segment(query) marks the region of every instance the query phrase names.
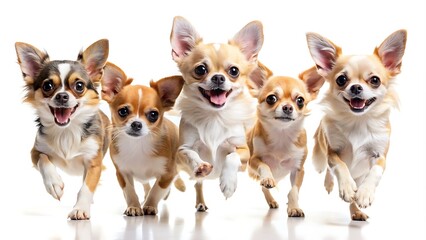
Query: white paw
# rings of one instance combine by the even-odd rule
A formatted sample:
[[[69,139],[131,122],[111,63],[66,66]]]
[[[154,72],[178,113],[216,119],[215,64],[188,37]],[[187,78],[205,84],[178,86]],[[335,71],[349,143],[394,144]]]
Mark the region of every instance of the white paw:
[[[352,178],[348,178],[346,179],[341,179],[341,181],[339,181],[339,194],[342,199],[347,202],[348,202],[352,201],[355,197],[355,192],[357,191],[357,187],[355,182]]]
[[[230,175],[232,174],[225,174],[220,177],[220,188],[222,192],[226,199],[231,197],[236,190],[237,186],[237,176],[236,174]]]
[[[373,186],[368,186],[368,184],[365,184],[361,185],[355,195],[355,199],[358,206],[362,208],[365,208],[371,205],[374,199],[375,195],[375,187]]]
[[[54,170],[53,171],[49,170],[42,173],[42,174],[45,187],[48,193],[54,197],[55,199],[60,200],[63,194],[64,184],[59,174]]]
[[[79,208],[76,207],[69,213],[68,218],[70,218],[72,220],[86,220],[90,219],[90,211],[89,209]]]

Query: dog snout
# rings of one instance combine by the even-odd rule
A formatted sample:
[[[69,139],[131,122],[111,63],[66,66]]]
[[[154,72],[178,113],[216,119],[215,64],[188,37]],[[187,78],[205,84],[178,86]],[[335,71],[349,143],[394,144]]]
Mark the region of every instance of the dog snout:
[[[211,79],[212,83],[213,83],[219,86],[220,85],[221,85],[225,82],[225,78],[224,76],[220,74],[218,74],[214,75]]]
[[[282,109],[284,113],[290,115],[288,114],[292,114],[293,110],[293,106],[289,104],[287,104],[283,106]]]
[[[58,93],[55,97],[55,101],[56,101],[58,105],[63,105],[67,103],[69,99],[69,95],[65,92],[62,92]]]
[[[363,89],[363,87],[359,84],[355,84],[351,86],[350,89],[351,93],[355,95],[357,95],[361,93],[362,93]]]
[[[142,123],[138,121],[133,121],[135,122],[132,122],[131,126],[132,130],[136,132],[141,130],[142,128]]]

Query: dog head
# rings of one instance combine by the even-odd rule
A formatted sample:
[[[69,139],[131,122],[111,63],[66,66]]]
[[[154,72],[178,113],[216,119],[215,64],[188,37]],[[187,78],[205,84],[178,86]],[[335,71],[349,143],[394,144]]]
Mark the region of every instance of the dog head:
[[[173,76],[162,79],[156,82],[150,81],[150,87],[139,85],[131,85],[132,79],[127,77],[125,73],[117,66],[108,62],[104,69],[104,75],[102,79],[102,98],[109,103],[112,121],[114,128],[114,135],[125,133],[127,135],[133,137],[140,137],[145,136],[151,132],[155,132],[161,125],[164,113],[172,108],[176,99],[180,92],[184,82],[182,76]]]
[[[108,40],[102,39],[89,46],[86,50],[79,53],[76,61],[66,60],[58,60],[50,61],[48,54],[27,43],[17,42],[15,46],[19,64],[26,84],[26,94],[25,101],[31,103],[36,110],[41,122],[45,126],[51,126],[66,127],[75,119],[79,119],[83,122],[93,115],[94,111],[97,107],[100,99],[96,88],[103,73],[103,68],[107,60],[109,48],[108,47]]]
[[[177,63],[185,81],[185,95],[189,95],[205,108],[214,109],[222,109],[242,92],[250,79],[250,75],[257,67],[257,57],[263,43],[263,25],[258,21],[254,21],[249,23],[244,27],[227,43],[218,44],[208,43],[204,43],[202,38],[195,29],[187,20],[182,17],[176,16],[174,20],[170,38],[172,49],[172,56],[175,62]]]
[[[392,102],[396,105],[396,97],[390,87],[395,76],[400,73],[401,64],[405,49],[407,34],[406,30],[400,30],[393,33],[384,40],[374,51],[372,55],[343,55],[341,48],[329,40],[316,33],[307,33],[307,42],[312,57],[316,65],[318,73],[326,79],[330,85],[330,90],[326,97],[327,103],[331,104],[333,109],[339,109],[344,112],[349,112],[356,115],[362,115],[375,108],[380,106],[384,102]],[[382,101],[387,98],[390,101]]]

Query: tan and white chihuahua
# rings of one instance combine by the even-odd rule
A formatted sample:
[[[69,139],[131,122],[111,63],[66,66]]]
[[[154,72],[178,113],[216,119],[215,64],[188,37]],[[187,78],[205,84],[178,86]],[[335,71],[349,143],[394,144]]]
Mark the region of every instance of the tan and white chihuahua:
[[[63,194],[64,184],[56,169],[57,167],[69,174],[76,175],[83,175],[83,184],[77,196],[77,202],[68,217],[72,219],[90,219],[90,206],[92,202],[94,192],[100,179],[102,168],[102,161],[109,145],[108,127],[110,123],[109,119],[98,107],[100,99],[97,89],[103,72],[103,68],[107,60],[109,49],[108,40],[102,39],[92,44],[84,51],[79,53],[76,61],[66,60],[50,60],[48,54],[27,43],[17,42],[15,46],[19,64],[26,84],[26,94],[25,101],[31,104],[36,111],[38,127],[34,146],[31,152],[32,161],[36,169],[40,171],[47,192],[59,201]]]
[[[391,130],[389,118],[390,110],[398,104],[396,92],[394,86],[395,77],[400,73],[402,60],[406,46],[407,32],[403,30],[398,30],[386,38],[374,51],[372,55],[343,55],[341,48],[326,38],[316,33],[307,33],[307,41],[310,52],[317,68],[317,72],[326,79],[329,84],[329,88],[321,102],[325,107],[325,114],[315,134],[315,144],[313,152],[313,159],[316,170],[320,172],[328,166],[325,181],[326,190],[330,192],[333,187],[333,174],[337,178],[340,197],[345,201],[350,203],[350,213],[353,220],[364,221],[369,217],[359,209],[365,208],[371,205],[374,199],[375,191],[384,172]]]
[[[124,214],[128,216],[153,215],[158,213],[157,207],[160,200],[166,198],[170,190],[171,183],[176,180],[175,185],[180,191],[185,191],[185,185],[178,175],[175,156],[178,146],[178,133],[177,126],[171,121],[164,117],[164,113],[172,108],[183,86],[183,78],[179,76],[173,76],[162,79],[156,82],[150,81],[150,87],[141,85],[131,85],[133,79],[128,77],[118,66],[108,62],[104,69],[104,75],[102,79],[102,98],[109,103],[113,128],[112,133],[112,141],[110,147],[110,154],[116,170],[117,179],[123,191],[127,206]],[[143,182],[145,193],[145,201],[142,209],[134,185],[134,179]],[[151,190],[149,183],[150,179],[157,179]]]
[[[269,190],[277,185],[277,183],[289,174],[292,187],[288,195],[288,207],[287,212],[289,217],[304,217],[304,212],[299,207],[298,201],[299,191],[303,181],[304,175],[304,163],[308,154],[306,132],[304,126],[304,118],[309,114],[308,103],[316,97],[318,91],[322,84],[318,86],[318,81],[313,81],[308,77],[306,82],[299,79],[283,76],[273,76],[265,82],[258,95],[257,119],[253,128],[248,133],[247,138],[251,156],[248,163],[248,171],[250,176],[255,179],[260,181],[266,201],[270,208],[278,208],[279,204],[275,200]]]
[[[257,57],[263,43],[263,27],[259,21],[250,22],[244,27],[227,43],[216,44],[210,43],[204,43],[201,37],[189,21],[177,15],[174,20],[170,38],[172,49],[172,56],[184,78],[185,82],[176,106],[181,113],[180,132],[180,146],[178,152],[179,161],[187,173],[196,180],[196,207],[198,211],[206,211],[207,207],[204,200],[202,189],[202,183],[204,179],[215,179],[220,178],[220,188],[223,194],[227,198],[231,197],[237,188],[237,174],[242,164],[240,154],[245,151],[248,157],[248,149],[245,137],[245,129],[254,123],[256,101],[249,93],[248,81],[259,74],[252,74],[258,68]]]

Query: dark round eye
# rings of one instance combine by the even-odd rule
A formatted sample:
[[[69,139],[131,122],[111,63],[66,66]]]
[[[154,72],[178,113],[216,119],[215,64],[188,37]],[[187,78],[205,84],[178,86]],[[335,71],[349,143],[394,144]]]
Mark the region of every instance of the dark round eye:
[[[375,88],[379,87],[381,85],[381,81],[379,77],[375,76],[372,76],[369,81],[371,85]]]
[[[277,98],[275,95],[269,95],[268,97],[267,95],[266,102],[270,105],[272,105],[277,102],[278,99]]]
[[[197,66],[194,70],[195,74],[198,76],[205,76],[203,75],[207,74],[208,71],[206,66],[204,65],[201,65]]]
[[[48,80],[44,82],[42,86],[43,91],[46,92],[50,92],[52,89],[53,91],[54,85],[52,80]]]
[[[302,97],[297,97],[296,102],[296,103],[299,108],[299,109],[303,108],[305,99]]]
[[[153,123],[157,121],[159,116],[159,115],[158,111],[152,110],[154,111],[149,111],[146,115],[146,116],[149,121]]]
[[[344,75],[339,75],[341,76],[337,77],[336,82],[339,87],[343,87],[347,82],[348,80],[346,76]]]
[[[236,67],[235,66],[231,67],[228,71],[228,73],[231,77],[236,78],[239,76],[239,69]]]
[[[79,81],[75,83],[74,88],[77,93],[82,93],[84,91],[85,87],[85,86],[84,82],[80,81]]]
[[[128,107],[123,107],[119,109],[118,110],[118,115],[123,118],[129,115],[130,111],[129,111]]]

